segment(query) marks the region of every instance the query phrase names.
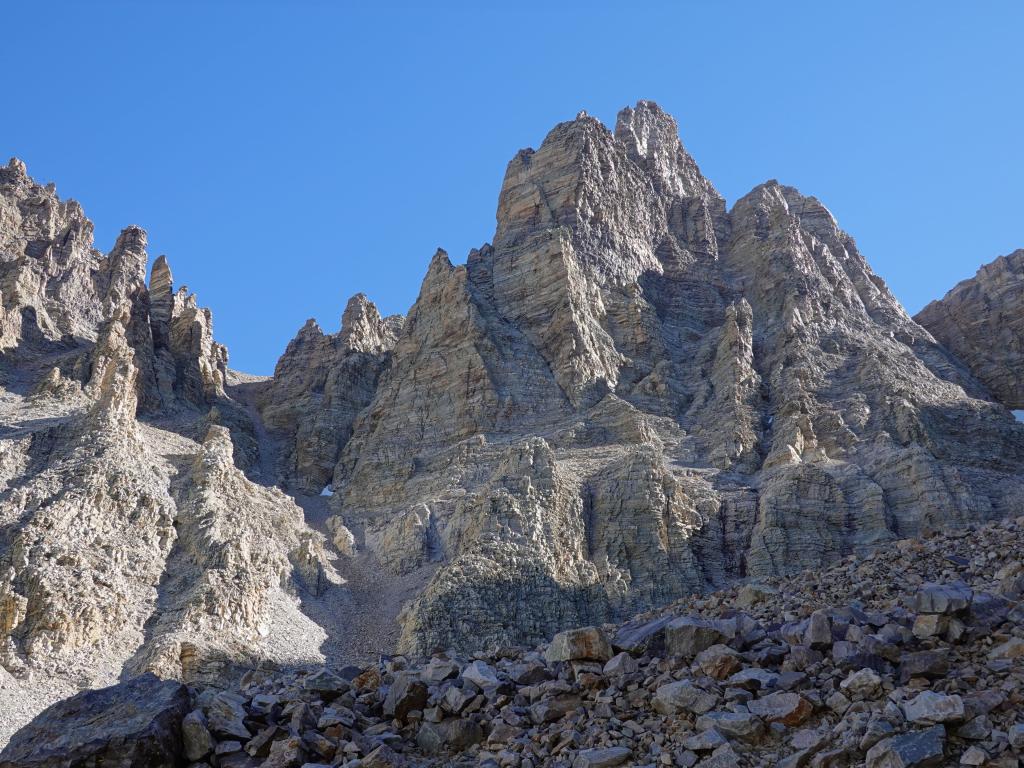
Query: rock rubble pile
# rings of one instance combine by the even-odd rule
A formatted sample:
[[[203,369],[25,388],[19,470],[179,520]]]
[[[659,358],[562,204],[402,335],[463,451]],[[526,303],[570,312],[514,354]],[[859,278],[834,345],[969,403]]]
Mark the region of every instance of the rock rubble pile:
[[[770,766],[781,768],[852,766],[1017,766],[1024,751],[1024,525],[1023,517],[890,545],[869,556],[848,558],[828,569],[691,597],[622,625],[566,629],[540,648],[506,647],[468,655],[442,653],[423,660],[391,655],[370,666],[247,672],[238,687],[194,689],[190,711],[181,718],[182,753],[193,768],[376,768],[429,765],[589,768],[613,766]],[[27,732],[4,753],[0,766],[50,764],[12,761],[38,734]]]

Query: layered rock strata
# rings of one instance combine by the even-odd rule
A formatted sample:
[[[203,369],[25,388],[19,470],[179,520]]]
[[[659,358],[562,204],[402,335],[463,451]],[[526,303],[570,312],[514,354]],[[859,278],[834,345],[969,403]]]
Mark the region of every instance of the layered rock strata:
[[[975,276],[958,284],[943,299],[931,302],[914,319],[930,331],[938,341],[965,363],[979,380],[987,386],[994,397],[1011,409],[1024,409],[1024,249],[1000,257],[979,269]]]
[[[283,438],[284,448],[279,458],[278,476],[283,487],[295,493],[318,494],[330,483],[342,450],[350,438],[355,417],[372,402],[380,375],[386,368],[403,320],[401,316],[382,318],[377,309],[362,293],[349,300],[342,317],[341,331],[326,336],[314,320],[309,320],[290,343],[276,366],[273,379],[259,394],[260,413],[268,429]]]
[[[301,612],[300,596],[319,596],[335,578],[321,535],[306,526],[301,509],[280,490],[253,484],[232,461],[238,449],[224,423],[243,436],[254,431],[242,407],[226,394],[226,350],[212,339],[211,316],[184,289],[173,294],[167,260],[158,258],[149,288],[145,285],[146,235],[139,227],[125,228],[106,257],[92,248],[92,227],[75,202],[60,202],[52,188],[36,185],[15,160],[0,172],[0,385],[0,687],[5,688],[0,743],[17,721],[68,690],[112,682],[122,674],[149,670],[184,680],[220,678],[239,665],[317,658],[324,631]],[[298,633],[301,643],[271,636],[272,631]]]
[[[168,743],[168,733],[181,738],[175,757],[208,767],[307,765],[400,767],[429,766],[539,766],[585,768],[678,766],[784,768],[864,765],[873,768],[944,765],[1016,766],[1024,753],[1024,566],[1017,555],[1024,544],[1024,517],[888,545],[866,558],[851,556],[827,569],[753,583],[681,601],[623,624],[570,628],[537,647],[503,647],[466,654],[442,653],[423,660],[389,655],[372,664],[278,672],[253,670],[236,687],[198,689],[189,707],[167,701],[174,685],[142,678],[105,691],[78,695],[76,707],[57,708],[24,730],[0,757],[0,765],[63,765],[60,759],[86,752],[111,754],[112,743],[129,753]],[[51,761],[21,762],[35,744],[60,744],[66,753],[50,752]],[[77,727],[78,744],[61,737],[64,723]],[[110,737],[130,730],[140,735],[123,746]],[[73,713],[91,705],[90,723],[80,725]],[[178,713],[178,730],[167,724],[167,711]],[[151,700],[138,702],[139,690],[153,690]],[[125,724],[128,705],[139,713]]]
[[[77,205],[32,182],[16,160],[0,171],[0,462],[0,664],[16,676],[90,686],[144,670],[192,680],[212,680],[244,665],[321,658],[340,638],[398,645],[407,653],[542,641],[561,628],[605,623],[743,578],[773,577],[837,561],[898,539],[1017,513],[1024,505],[1024,427],[1009,414],[1012,344],[986,362],[910,319],[821,202],[771,180],[728,207],[681,144],[675,122],[649,101],[621,112],[613,132],[585,114],[553,128],[538,149],[523,150],[509,163],[499,199],[495,237],[458,265],[438,250],[407,318],[383,318],[361,294],[350,301],[337,335],[306,324],[266,382],[229,372],[226,350],[214,341],[211,314],[174,283],[166,259],[157,259],[146,286],[147,242],[142,229],[127,227],[107,256],[92,248],[92,227]],[[307,528],[300,509],[275,484],[305,504],[313,522],[329,532],[353,591],[337,588],[321,535]],[[1012,263],[982,293],[1011,303]],[[958,318],[976,301],[973,287],[950,305]]]
[[[427,569],[432,580],[402,616],[404,650],[423,651],[484,638],[496,642],[537,638],[560,626],[603,621],[737,577],[772,575],[821,564],[894,538],[1016,511],[1024,499],[1024,431],[961,362],[909,317],[821,202],[770,180],[728,208],[679,142],[675,122],[650,102],[622,111],[614,132],[584,114],[553,129],[538,150],[522,150],[509,164],[499,200],[494,242],[470,253],[467,264],[454,266],[443,251],[435,255],[371,403],[357,419],[334,473],[334,505],[356,545],[396,575]]]

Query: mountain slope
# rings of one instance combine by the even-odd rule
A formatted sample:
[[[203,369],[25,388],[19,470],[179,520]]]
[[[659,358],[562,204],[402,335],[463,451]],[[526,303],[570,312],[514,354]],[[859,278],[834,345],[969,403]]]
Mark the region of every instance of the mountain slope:
[[[555,127],[538,149],[521,150],[508,165],[498,204],[495,237],[455,266],[442,250],[435,253],[409,316],[384,318],[361,294],[350,300],[337,335],[306,324],[266,381],[229,371],[226,349],[214,340],[211,314],[174,283],[166,258],[157,259],[146,285],[146,233],[129,226],[106,256],[92,248],[92,227],[78,205],[33,182],[17,160],[0,170],[0,664],[14,676],[20,718],[72,690],[148,670],[188,680],[220,680],[256,663],[336,663],[397,647],[411,653],[540,641],[565,627],[612,621],[746,577],[776,576],[823,565],[894,539],[1018,512],[1024,502],[1024,426],[988,394],[1003,395],[975,360],[909,317],[820,201],[770,180],[728,207],[679,141],[676,122],[649,101],[622,111],[613,132],[585,114]]]
[[[736,577],[776,574],[825,563],[884,540],[1016,510],[1024,497],[1024,431],[958,360],[909,317],[820,202],[772,181],[758,187],[729,209],[680,144],[675,122],[648,101],[621,112],[614,133],[586,115],[555,127],[538,150],[522,150],[509,164],[499,201],[495,239],[454,267],[442,252],[435,256],[372,402],[355,423],[334,474],[334,507],[360,547],[393,574],[424,568],[434,573],[423,595],[402,616],[402,648],[415,651],[481,641],[535,640],[564,624],[603,621]]]

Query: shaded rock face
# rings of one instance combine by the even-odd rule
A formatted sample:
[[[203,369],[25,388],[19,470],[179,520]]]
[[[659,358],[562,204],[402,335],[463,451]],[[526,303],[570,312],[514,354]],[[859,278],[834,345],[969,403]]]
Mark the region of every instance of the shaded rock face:
[[[335,507],[357,543],[396,574],[430,566],[433,579],[402,615],[404,648],[414,652],[473,643],[536,639],[563,626],[601,622],[738,576],[764,576],[815,566],[895,537],[1015,510],[1024,498],[1024,431],[960,362],[909,317],[820,202],[771,180],[728,209],[678,140],[676,123],[654,104],[642,102],[622,112],[613,133],[585,114],[556,127],[537,150],[522,150],[509,165],[499,200],[495,242],[470,253],[467,264],[454,267],[443,251],[436,254],[371,402],[357,419],[334,473]]]
[[[150,674],[106,689],[82,692],[45,710],[30,724],[21,730],[0,754],[0,768],[60,768],[73,765],[145,766],[149,768],[172,768],[180,764],[183,754],[181,721],[190,708],[188,689],[179,682],[161,680]]]
[[[163,677],[191,680],[204,676],[217,677],[204,667],[212,660],[256,661],[259,642],[270,633],[270,603],[280,592],[319,594],[333,578],[321,537],[306,528],[301,510],[280,490],[252,484],[234,464],[230,433],[225,426],[211,426],[199,453],[194,457],[187,486],[177,500],[176,544],[168,556],[162,590],[165,596],[159,614],[149,619],[149,642],[129,663],[129,671],[153,671]]]
[[[269,430],[283,435],[285,445],[277,470],[280,483],[293,492],[317,494],[330,483],[341,452],[350,437],[356,416],[372,401],[380,375],[386,367],[403,321],[401,316],[382,318],[374,305],[361,293],[349,300],[343,315],[341,331],[326,336],[313,319],[308,321],[291,342],[276,366],[273,379],[259,396],[260,413]]]
[[[995,398],[1011,409],[1024,409],[1024,249],[1019,249],[980,268],[975,276],[958,284],[943,299],[931,302],[915,317],[916,321],[929,330],[938,341],[968,366],[971,371],[990,391]]]

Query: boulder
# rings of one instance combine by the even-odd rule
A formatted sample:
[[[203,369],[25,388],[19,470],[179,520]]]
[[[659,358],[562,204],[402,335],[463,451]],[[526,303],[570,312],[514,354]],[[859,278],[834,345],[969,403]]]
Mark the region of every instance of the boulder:
[[[555,635],[545,654],[545,659],[550,663],[562,661],[572,661],[581,660],[606,662],[613,656],[611,647],[601,630],[595,627],[585,627],[577,629],[566,630]]]
[[[493,689],[500,685],[500,681],[494,669],[484,661],[480,660],[476,660],[467,666],[462,672],[462,678],[472,683],[482,690],[488,690]]]
[[[150,673],[108,688],[85,691],[53,705],[16,733],[0,755],[0,768],[66,768],[70,766],[144,766],[148,768],[176,768],[185,757],[181,723],[189,712],[189,695],[185,686],[175,681],[161,681]]]
[[[964,584],[944,584],[926,583],[916,592],[913,608],[918,614],[954,614],[965,610],[970,606],[973,594],[972,590]]]
[[[615,655],[603,666],[603,674],[613,676],[631,674],[637,672],[639,668],[638,662],[628,653],[623,651]]]
[[[748,708],[752,714],[756,715],[768,723],[781,723],[788,726],[798,726],[808,719],[813,712],[813,708],[809,701],[796,693],[788,692],[777,692],[748,702]]]
[[[944,757],[945,729],[939,724],[925,730],[912,732],[880,741],[868,750],[865,763],[866,768],[925,768],[941,765]]]
[[[914,698],[903,703],[902,708],[904,714],[908,721],[917,724],[929,725],[941,723],[964,721],[965,715],[964,701],[958,694],[947,695],[927,690],[920,693]]]
[[[200,760],[213,751],[215,744],[212,736],[206,726],[206,719],[201,710],[195,710],[186,715],[182,722],[182,733],[185,755],[189,760],[194,762]]]
[[[572,768],[613,768],[626,762],[632,755],[632,751],[625,747],[610,747],[608,748],[597,748],[584,750],[578,753],[572,764]]]
[[[666,649],[669,654],[686,658],[691,658],[714,645],[727,643],[735,634],[735,623],[715,622],[692,617],[681,617],[674,620],[665,627]]]
[[[849,673],[845,679],[840,683],[840,690],[850,697],[856,699],[873,699],[881,692],[882,679],[874,670],[866,668],[858,671]]]
[[[684,711],[696,714],[702,714],[709,711],[715,707],[718,700],[717,696],[702,689],[687,680],[682,680],[660,686],[656,691],[653,700],[653,706],[656,711],[666,715]]]
[[[383,705],[383,713],[403,722],[407,719],[410,712],[414,710],[421,710],[426,706],[428,699],[428,686],[412,673],[402,672],[397,674],[394,681],[389,689]]]
[[[697,730],[706,730],[715,729],[727,738],[740,740],[751,743],[757,743],[764,734],[764,724],[755,714],[739,712],[715,711],[704,714],[697,718],[696,724]]]

